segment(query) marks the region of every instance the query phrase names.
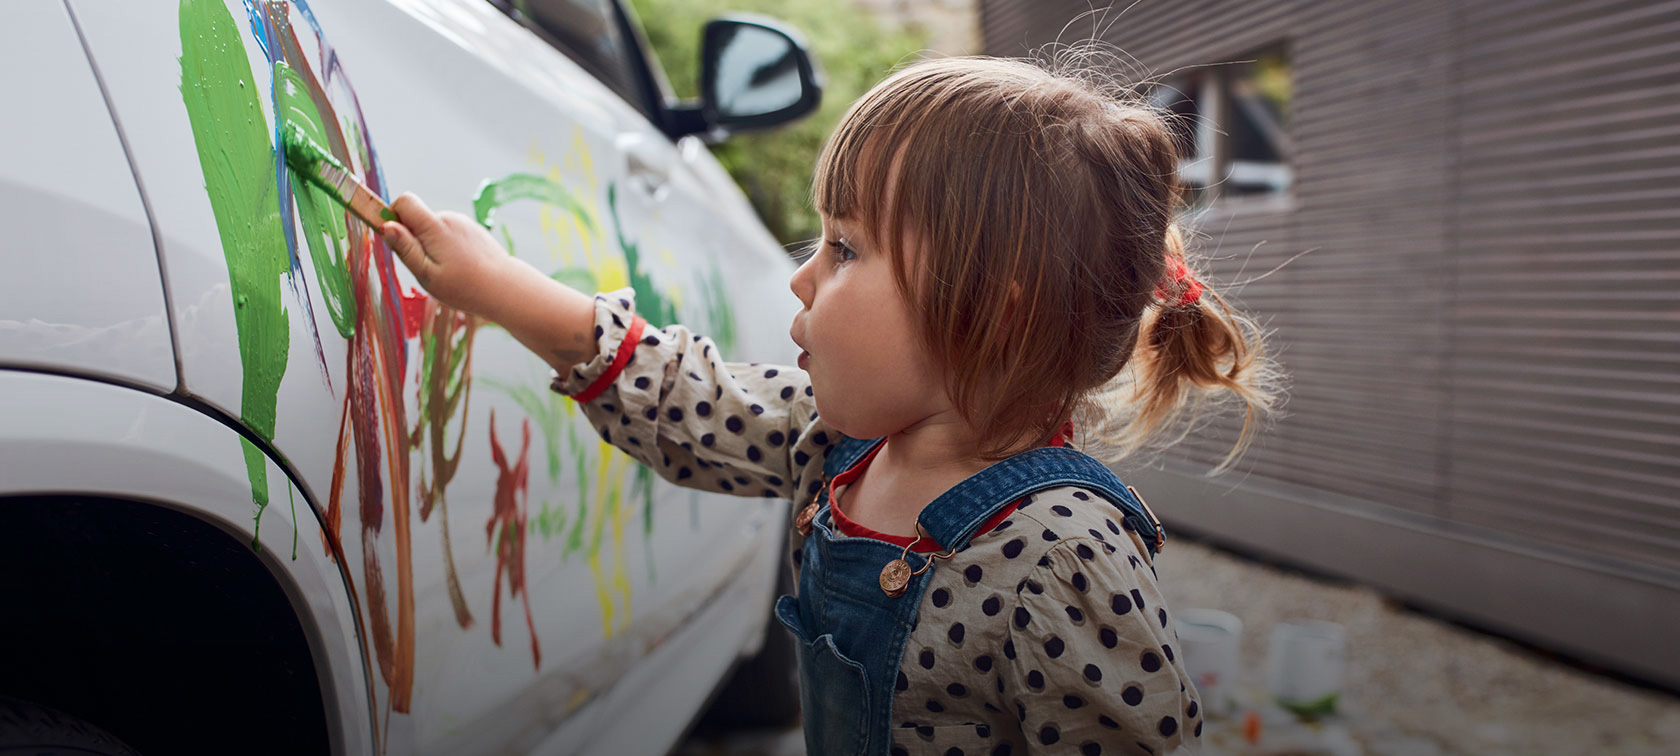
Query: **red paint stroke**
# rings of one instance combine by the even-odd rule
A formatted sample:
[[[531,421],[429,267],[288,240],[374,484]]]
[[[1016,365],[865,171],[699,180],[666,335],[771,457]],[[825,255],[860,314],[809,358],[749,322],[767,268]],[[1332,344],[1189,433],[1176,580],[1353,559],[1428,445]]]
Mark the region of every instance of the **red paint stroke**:
[[[417,289],[411,288],[407,293],[402,295],[401,308],[405,340],[414,339],[420,334],[428,313],[428,296]]]
[[[527,482],[529,469],[528,454],[531,439],[530,422],[527,417],[522,424],[522,444],[517,463],[510,468],[496,434],[493,408],[490,414],[490,438],[493,460],[498,468],[493,514],[486,527],[487,541],[495,547],[497,559],[492,620],[492,639],[497,646],[501,646],[500,593],[501,577],[505,570],[508,576],[509,594],[522,599],[532,647],[534,667],[540,669],[541,654],[532,616],[526,583],[525,546],[528,500]],[[497,540],[498,523],[501,531]]]

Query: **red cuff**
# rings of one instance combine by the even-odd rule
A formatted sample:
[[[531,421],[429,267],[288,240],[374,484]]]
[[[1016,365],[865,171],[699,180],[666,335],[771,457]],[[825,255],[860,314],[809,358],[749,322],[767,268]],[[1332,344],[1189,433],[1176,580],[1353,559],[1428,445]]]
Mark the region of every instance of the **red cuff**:
[[[606,371],[587,387],[572,398],[576,401],[582,403],[591,401],[612,384],[616,377],[628,363],[637,343],[641,340],[641,335],[646,324],[645,320],[639,316],[634,316],[625,336],[619,346],[612,363]]]

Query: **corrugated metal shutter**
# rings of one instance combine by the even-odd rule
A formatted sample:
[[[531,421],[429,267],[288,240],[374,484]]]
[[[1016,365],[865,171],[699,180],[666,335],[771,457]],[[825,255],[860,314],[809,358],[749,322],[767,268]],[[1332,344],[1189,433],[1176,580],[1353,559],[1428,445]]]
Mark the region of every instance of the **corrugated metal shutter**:
[[[1200,2],[1145,3],[1112,12],[1106,38],[1146,66],[1146,76],[1224,61],[1282,39],[1289,43],[1294,82],[1292,135],[1298,148],[1293,196],[1283,205],[1219,203],[1195,220],[1200,254],[1214,281],[1229,283],[1260,275],[1308,247],[1315,250],[1239,291],[1223,289],[1275,331],[1271,342],[1294,379],[1286,417],[1264,435],[1244,458],[1242,469],[1267,477],[1431,513],[1440,499],[1439,444],[1442,437],[1443,274],[1445,241],[1449,19],[1447,2],[1369,4]],[[1209,467],[1221,459],[1236,439],[1241,419],[1229,418],[1180,445],[1171,455]],[[1071,26],[1063,41],[1091,34],[1088,20]],[[1067,5],[1058,29],[1080,4]]]
[[[1667,569],[1680,569],[1680,40],[1680,2],[1551,2],[1466,3],[1457,88],[1459,178],[1456,202],[1455,304],[1451,319],[1451,430],[1446,463],[1452,518]]]
[[[1680,569],[1680,211],[1680,2],[1503,1],[1478,3],[1414,0],[1376,3],[1290,2],[1225,3],[1198,1],[1113,6],[1103,36],[1156,74],[1235,58],[1261,45],[1287,39],[1293,67],[1296,176],[1291,202],[1283,208],[1216,207],[1195,223],[1213,280],[1226,283],[1264,272],[1305,248],[1314,251],[1235,294],[1244,308],[1261,316],[1294,383],[1285,416],[1251,451],[1241,467],[1252,474],[1650,567]],[[1092,32],[1084,2],[987,2],[980,7],[987,53],[1017,56],[1048,42],[1081,39]],[[1206,467],[1219,460],[1236,438],[1237,422],[1225,421],[1172,451],[1173,460]]]

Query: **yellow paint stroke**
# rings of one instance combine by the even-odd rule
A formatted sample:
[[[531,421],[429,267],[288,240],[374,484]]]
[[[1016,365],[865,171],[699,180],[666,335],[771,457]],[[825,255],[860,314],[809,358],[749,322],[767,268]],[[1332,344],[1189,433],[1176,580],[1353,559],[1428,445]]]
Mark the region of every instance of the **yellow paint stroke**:
[[[595,478],[598,484],[588,511],[594,518],[587,560],[590,567],[597,599],[601,607],[604,638],[611,638],[616,633],[629,627],[632,621],[631,604],[633,588],[628,576],[626,561],[627,548],[625,542],[635,510],[626,504],[627,496],[626,488],[638,462],[608,443],[598,441],[600,461]],[[612,553],[603,567],[605,539],[610,529]]]
[[[619,498],[618,486],[610,485],[612,468],[623,466],[624,456],[608,444],[601,442],[600,465],[596,478],[598,482],[594,505],[590,509],[596,516],[594,533],[591,539],[588,560],[598,600],[601,607],[604,637],[610,639],[614,632],[615,608],[609,583],[602,573],[600,546],[603,527],[616,509]]]
[[[628,498],[623,489],[629,477],[623,473],[633,471],[633,465],[626,465],[614,482],[613,536],[612,585],[619,593],[622,599],[622,627],[628,629],[632,623],[631,600],[631,588],[625,563],[625,534],[629,531],[630,520],[635,510],[628,503]]]
[[[581,175],[589,190],[579,193],[578,202],[595,218],[602,218],[597,198],[600,194],[599,178],[595,172],[592,156],[582,126],[573,125],[571,151],[566,155],[562,167],[576,175]],[[585,243],[586,259],[594,260],[597,240],[587,227],[583,226],[577,219],[573,218],[574,230]]]

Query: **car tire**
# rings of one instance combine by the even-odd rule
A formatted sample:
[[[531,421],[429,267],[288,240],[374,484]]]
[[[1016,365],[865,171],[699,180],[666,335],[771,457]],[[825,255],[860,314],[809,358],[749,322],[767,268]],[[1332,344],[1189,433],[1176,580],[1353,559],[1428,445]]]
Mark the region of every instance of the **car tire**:
[[[699,727],[709,729],[762,728],[791,726],[799,719],[799,687],[793,635],[776,619],[773,610],[766,619],[765,640],[760,652],[739,665],[699,722]],[[791,565],[785,559],[779,560],[776,595],[791,595],[794,591]],[[780,553],[788,553],[785,534]]]
[[[138,753],[115,737],[89,722],[48,707],[0,696],[0,756],[138,756]]]

